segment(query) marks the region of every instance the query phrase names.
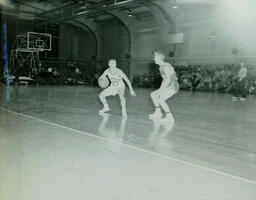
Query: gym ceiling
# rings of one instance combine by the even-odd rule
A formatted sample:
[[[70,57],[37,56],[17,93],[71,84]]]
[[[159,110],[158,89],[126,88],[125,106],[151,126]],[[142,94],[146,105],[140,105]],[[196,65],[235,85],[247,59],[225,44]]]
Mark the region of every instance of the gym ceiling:
[[[139,22],[151,20],[154,14],[155,7],[158,11],[170,24],[175,23],[175,20],[180,20],[182,14],[183,21],[191,10],[203,9],[201,8],[216,6],[219,0],[1,0],[3,14],[14,15],[24,19],[32,20],[36,26],[43,26],[49,24],[56,24],[65,23],[78,20],[83,22],[92,20],[96,23],[104,23],[104,20],[110,19],[114,16],[116,17],[123,16],[122,20],[130,20],[131,18]]]

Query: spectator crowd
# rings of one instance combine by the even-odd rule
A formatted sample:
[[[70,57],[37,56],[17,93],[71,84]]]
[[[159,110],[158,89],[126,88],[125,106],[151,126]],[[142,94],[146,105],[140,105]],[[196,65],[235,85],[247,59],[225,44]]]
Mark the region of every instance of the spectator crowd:
[[[225,92],[233,92],[234,88],[237,81],[237,77],[240,66],[233,64],[228,64],[224,65],[200,65],[180,66],[174,67],[178,77],[180,86],[181,89],[190,90],[204,91]],[[161,81],[160,73],[152,72],[147,74],[139,76],[135,76],[133,80],[134,86],[141,87],[158,87]],[[246,82],[245,86],[247,93],[256,93],[256,70],[254,66],[247,65],[248,70],[248,74],[246,78]]]

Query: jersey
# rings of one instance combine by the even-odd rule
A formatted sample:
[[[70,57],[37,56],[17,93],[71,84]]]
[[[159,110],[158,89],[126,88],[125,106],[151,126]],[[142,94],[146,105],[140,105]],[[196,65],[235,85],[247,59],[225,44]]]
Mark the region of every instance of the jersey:
[[[164,63],[166,64],[160,66],[159,70],[160,72],[160,74],[164,80],[165,79],[166,79],[168,75],[170,79],[170,82],[168,86],[166,87],[172,87],[176,90],[180,89],[179,88],[178,79],[176,75],[176,73],[172,66],[168,63]],[[164,72],[164,67],[168,67],[170,72],[169,74],[166,74],[165,70]]]
[[[118,86],[123,83],[122,77],[121,73],[123,72],[121,70],[117,68],[115,73],[113,75],[110,70],[111,69],[107,69],[106,72],[106,77],[107,75],[110,80],[112,86]]]
[[[109,67],[106,71],[105,69],[104,75],[109,77],[107,78],[109,78],[111,83],[109,87],[107,88],[106,89],[110,92],[108,93],[114,96],[119,93],[120,94],[124,94],[125,90],[125,85],[122,78],[122,73],[123,73],[121,69],[116,68],[116,70],[114,74],[111,73]]]

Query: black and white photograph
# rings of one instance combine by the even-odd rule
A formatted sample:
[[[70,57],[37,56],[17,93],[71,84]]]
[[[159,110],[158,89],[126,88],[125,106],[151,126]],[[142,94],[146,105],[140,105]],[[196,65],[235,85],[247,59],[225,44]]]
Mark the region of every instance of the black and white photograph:
[[[0,179],[0,200],[256,200],[256,0],[0,0]]]

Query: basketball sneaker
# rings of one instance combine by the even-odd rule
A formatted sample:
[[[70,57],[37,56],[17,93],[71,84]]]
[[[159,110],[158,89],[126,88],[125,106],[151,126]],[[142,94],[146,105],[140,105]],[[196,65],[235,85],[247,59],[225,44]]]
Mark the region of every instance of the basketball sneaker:
[[[162,114],[161,111],[155,111],[154,113],[150,114],[149,115],[149,119],[153,119],[162,118]]]
[[[167,113],[165,117],[165,118],[162,119],[163,122],[174,122],[175,121],[173,115],[171,113]]]
[[[104,107],[98,112],[100,113],[104,113],[109,111],[109,107],[107,103],[105,106],[104,104]]]

